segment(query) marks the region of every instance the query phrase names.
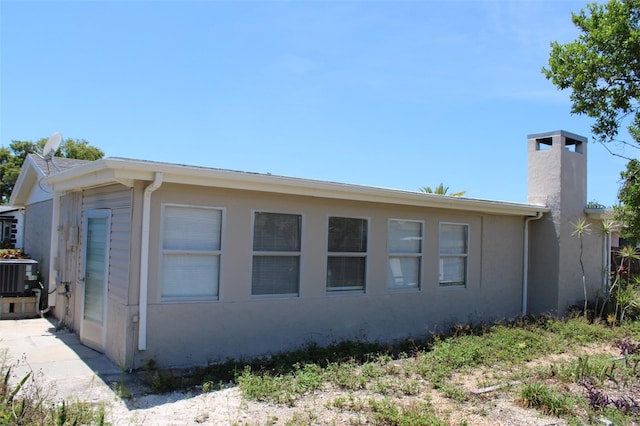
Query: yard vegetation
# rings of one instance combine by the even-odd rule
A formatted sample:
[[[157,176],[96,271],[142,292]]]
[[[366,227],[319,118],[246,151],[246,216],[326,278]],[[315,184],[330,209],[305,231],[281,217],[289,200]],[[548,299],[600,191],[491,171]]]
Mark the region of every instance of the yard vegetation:
[[[580,315],[567,319],[545,317],[523,318],[516,321],[483,325],[454,326],[446,333],[435,335],[427,341],[407,341],[394,345],[382,345],[360,342],[343,342],[324,347],[311,344],[299,350],[245,362],[235,361],[194,369],[188,372],[160,370],[151,362],[139,372],[154,393],[182,390],[192,392],[214,392],[224,387],[237,386],[246,400],[269,407],[282,407],[287,417],[239,421],[234,424],[275,424],[292,425],[315,424],[436,425],[489,424],[521,424],[518,419],[551,416],[562,420],[563,424],[592,424],[605,419],[616,425],[637,424],[640,420],[640,321],[629,319],[619,325],[589,321]],[[60,404],[47,400],[37,388],[37,378],[27,376],[13,389],[8,386],[9,367],[2,363],[4,381],[0,389],[0,424],[105,424],[109,417],[108,409],[75,402]],[[124,397],[128,394],[121,384],[115,387]]]

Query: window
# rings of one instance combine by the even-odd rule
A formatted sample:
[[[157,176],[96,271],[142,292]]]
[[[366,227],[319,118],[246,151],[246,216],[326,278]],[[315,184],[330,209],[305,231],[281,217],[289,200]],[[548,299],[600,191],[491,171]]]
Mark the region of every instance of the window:
[[[327,291],[365,290],[366,269],[367,237],[367,228],[368,224],[366,219],[335,217],[330,217],[328,228]]]
[[[422,222],[414,221],[391,219],[388,224],[388,288],[393,289],[419,288],[421,277],[423,226]]]
[[[177,298],[217,298],[218,294],[221,247],[222,210],[211,208],[171,205],[165,205],[163,213],[162,245],[161,296],[166,300]]]
[[[468,237],[468,225],[462,224],[441,223],[439,231],[439,251],[440,255],[439,276],[440,286],[465,286],[467,277]]]
[[[301,215],[259,212],[255,212],[254,217],[253,259],[252,280],[252,295],[298,295],[299,291],[300,259],[301,253],[301,226],[302,220]]]

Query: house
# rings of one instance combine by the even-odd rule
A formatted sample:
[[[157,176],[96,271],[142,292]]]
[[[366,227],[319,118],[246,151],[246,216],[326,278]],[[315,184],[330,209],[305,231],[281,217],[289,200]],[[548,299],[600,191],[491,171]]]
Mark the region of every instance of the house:
[[[72,168],[89,162],[90,161],[56,157],[51,161],[46,161],[41,157],[35,154],[29,154],[25,159],[11,195],[9,202],[9,208],[14,211],[19,212],[16,225],[16,243],[15,248],[19,248],[33,259],[39,262],[40,274],[44,283],[49,282],[49,269],[51,242],[51,230],[53,206],[53,191],[42,181],[48,176],[65,171]]]
[[[55,316],[79,333],[81,341],[129,369],[153,358],[160,366],[186,366],[267,354],[298,347],[311,341],[324,344],[343,339],[393,340],[410,337],[422,337],[454,323],[509,318],[531,313],[564,313],[568,306],[584,301],[579,256],[580,240],[572,235],[572,222],[585,216],[594,228],[607,216],[603,210],[586,211],[587,139],[564,131],[529,135],[528,203],[515,203],[472,199],[243,172],[118,158],[101,159],[50,175],[41,181],[53,190],[49,293]],[[584,259],[589,298],[604,284],[607,255],[606,237],[593,233],[584,237]],[[25,200],[28,185],[17,185],[12,199]]]
[[[22,228],[23,218],[23,214],[21,210],[9,205],[0,206],[0,242],[2,248],[17,249],[21,249],[23,244]]]

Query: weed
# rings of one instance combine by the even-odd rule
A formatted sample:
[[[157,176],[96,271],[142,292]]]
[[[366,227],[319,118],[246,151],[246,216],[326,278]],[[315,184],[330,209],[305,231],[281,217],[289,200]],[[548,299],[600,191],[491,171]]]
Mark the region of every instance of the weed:
[[[588,381],[582,381],[581,383],[585,389],[587,400],[591,409],[596,410],[603,410],[609,406],[611,406],[624,413],[635,412],[640,408],[640,405],[633,398],[622,396],[615,398],[608,395],[603,391],[590,384]]]
[[[620,349],[620,354],[626,357],[626,356],[633,355],[640,352],[640,344],[636,344],[631,342],[630,338],[626,338],[622,339],[618,339],[615,343],[615,346]]]
[[[112,386],[111,387],[114,393],[119,397],[123,399],[127,399],[132,397],[132,395],[126,384],[122,381],[119,382],[112,382]]]
[[[326,376],[329,382],[340,388],[347,390],[354,390],[365,389],[368,380],[359,372],[356,364],[352,361],[349,362],[329,364],[326,369]]]
[[[553,388],[539,383],[533,383],[522,386],[519,401],[525,408],[534,408],[539,410],[546,414],[556,416],[569,415],[573,413],[573,402],[570,397],[562,394]]]
[[[398,404],[388,399],[379,400],[371,399],[367,402],[370,410],[373,423],[381,425],[416,426],[443,426],[447,424],[436,416],[430,404],[421,402],[415,402],[405,405]]]
[[[11,373],[11,367],[6,364],[4,359],[0,359],[0,375],[3,379],[0,383],[0,424],[34,425],[39,424],[55,424],[61,426],[80,424],[86,424],[103,425],[105,418],[104,406],[95,407],[85,403],[63,401],[59,404],[54,404],[50,401],[37,380],[38,376],[28,372],[14,385],[10,385]]]
[[[467,392],[455,385],[450,383],[444,383],[439,389],[446,397],[451,399],[459,403],[463,402],[468,400]]]

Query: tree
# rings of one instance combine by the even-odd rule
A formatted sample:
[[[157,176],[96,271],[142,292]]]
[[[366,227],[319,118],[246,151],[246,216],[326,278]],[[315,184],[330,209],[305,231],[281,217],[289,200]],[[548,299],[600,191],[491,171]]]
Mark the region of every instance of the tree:
[[[640,241],[640,161],[634,159],[628,162],[626,170],[621,173],[622,183],[618,193],[618,199],[621,203],[616,207],[617,213],[617,219],[624,223],[624,227],[621,230],[621,235],[627,239],[630,244],[635,245]]]
[[[548,68],[541,69],[545,77],[562,90],[571,89],[572,113],[588,116],[595,119],[591,128],[596,140],[612,154],[629,160],[626,171],[622,172],[622,184],[618,194],[619,205],[617,218],[625,224],[622,233],[632,241],[640,242],[640,163],[632,156],[623,155],[610,149],[607,142],[617,141],[629,147],[640,149],[640,27],[640,0],[610,0],[605,4],[591,3],[577,14],[572,14],[572,21],[581,32],[575,41],[565,44],[552,42]],[[617,140],[618,134],[623,126],[628,130],[631,140]]]
[[[551,43],[551,51],[549,59],[549,68],[542,68],[545,77],[560,89],[571,89],[572,113],[588,116],[595,119],[592,129],[597,141],[602,143],[616,140],[620,127],[626,123],[627,129],[635,142],[640,142],[640,110],[638,101],[640,97],[640,0],[611,0],[605,4],[591,3],[577,14],[572,14],[572,22],[582,31],[577,40],[567,44]],[[612,154],[622,156],[614,153],[605,146]],[[619,141],[628,144],[630,141]]]
[[[434,194],[439,195],[447,195],[455,197],[461,197],[465,195],[467,191],[462,191],[450,194],[448,194],[449,187],[444,187],[442,183],[441,183],[434,189],[428,186],[419,188],[419,190],[424,193]]]
[[[23,163],[27,155],[32,153],[41,154],[47,139],[43,138],[35,142],[14,140],[10,143],[9,148],[4,147],[0,147],[0,198],[3,205],[8,202],[11,192],[20,172]],[[93,161],[104,157],[104,152],[98,148],[89,144],[87,140],[79,140],[68,138],[60,145],[54,156],[60,157],[87,160]]]

